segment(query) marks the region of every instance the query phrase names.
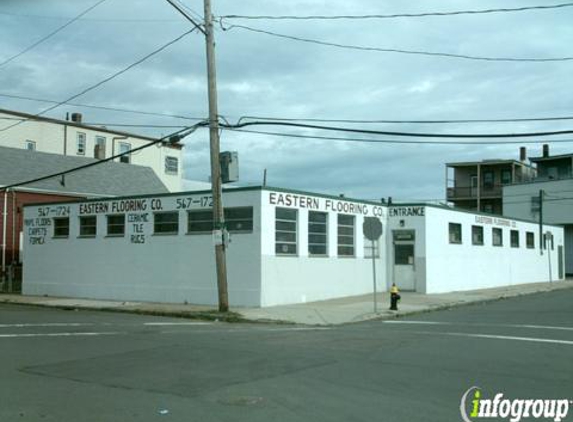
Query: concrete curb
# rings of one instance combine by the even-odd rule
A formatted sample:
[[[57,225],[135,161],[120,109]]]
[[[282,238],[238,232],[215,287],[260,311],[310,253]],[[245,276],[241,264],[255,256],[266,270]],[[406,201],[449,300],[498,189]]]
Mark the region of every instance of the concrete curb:
[[[69,305],[60,303],[38,302],[39,300],[62,299],[50,297],[42,298],[38,297],[36,302],[34,297],[24,296],[16,297],[12,294],[8,297],[0,293],[0,303],[4,304],[45,308],[51,308],[72,311],[84,310],[89,311],[123,313],[197,320],[236,323],[272,324],[281,325],[300,325],[312,327],[329,327],[354,324],[367,321],[378,321],[398,319],[404,317],[424,314],[437,311],[453,309],[465,306],[481,305],[523,296],[569,289],[573,289],[573,283],[556,283],[554,284],[544,284],[535,289],[529,290],[514,289],[497,295],[493,291],[491,297],[478,297],[473,299],[434,304],[428,303],[426,307],[421,309],[401,311],[382,314],[364,313],[352,316],[346,321],[332,324],[323,318],[324,323],[311,323],[261,317],[255,318],[246,316],[239,311],[224,313],[208,309],[196,310],[168,309],[170,305],[150,304],[132,305],[128,304],[123,307],[118,301],[118,306],[94,305],[98,301],[88,300],[93,305],[74,303]],[[82,299],[69,299],[80,301]],[[317,311],[311,308],[313,313]]]

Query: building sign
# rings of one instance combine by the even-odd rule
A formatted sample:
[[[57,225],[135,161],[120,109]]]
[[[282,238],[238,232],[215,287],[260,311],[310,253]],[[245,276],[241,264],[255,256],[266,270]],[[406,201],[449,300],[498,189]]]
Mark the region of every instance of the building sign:
[[[384,208],[380,206],[334,199],[308,196],[299,194],[288,193],[270,192],[268,201],[270,205],[284,207],[306,209],[320,211],[329,211],[347,214],[358,214],[366,216],[384,217]]]
[[[395,207],[389,208],[389,217],[425,217],[425,207],[421,206],[409,206],[407,207]]]
[[[43,245],[48,235],[48,229],[52,224],[52,218],[40,217],[38,218],[33,218],[25,219],[24,224],[27,233],[28,239],[28,243],[32,245]]]
[[[515,228],[518,224],[514,221],[509,220],[502,218],[497,217],[481,216],[475,216],[475,222],[481,224],[498,226],[505,227],[510,227]]]

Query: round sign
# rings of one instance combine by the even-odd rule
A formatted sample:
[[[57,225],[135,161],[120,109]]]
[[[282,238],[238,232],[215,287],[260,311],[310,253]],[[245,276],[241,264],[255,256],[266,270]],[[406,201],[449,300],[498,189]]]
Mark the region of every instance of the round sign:
[[[383,229],[382,224],[378,218],[374,217],[365,217],[363,225],[363,233],[365,237],[369,240],[374,241],[378,239],[382,235]]]

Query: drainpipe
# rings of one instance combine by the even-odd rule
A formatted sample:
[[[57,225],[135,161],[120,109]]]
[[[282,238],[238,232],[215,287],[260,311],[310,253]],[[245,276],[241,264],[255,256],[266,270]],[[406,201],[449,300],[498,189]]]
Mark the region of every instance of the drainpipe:
[[[7,211],[8,195],[8,191],[6,188],[4,191],[3,209],[2,228],[2,256],[1,277],[1,281],[4,282],[6,281],[6,251],[7,229]]]

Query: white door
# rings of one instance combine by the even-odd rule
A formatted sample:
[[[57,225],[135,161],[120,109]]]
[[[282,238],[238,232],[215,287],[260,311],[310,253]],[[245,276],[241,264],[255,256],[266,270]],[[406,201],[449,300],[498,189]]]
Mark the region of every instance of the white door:
[[[394,282],[399,290],[416,291],[415,257],[415,253],[414,242],[396,242],[394,245]]]

